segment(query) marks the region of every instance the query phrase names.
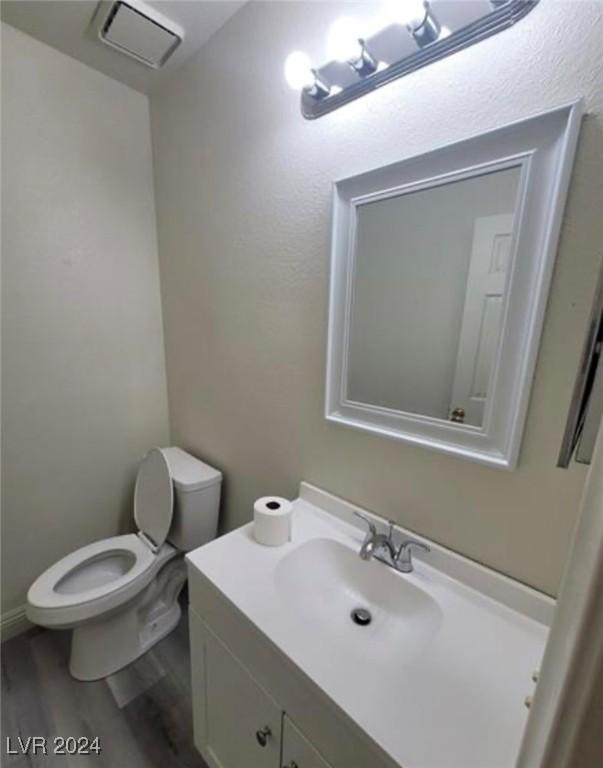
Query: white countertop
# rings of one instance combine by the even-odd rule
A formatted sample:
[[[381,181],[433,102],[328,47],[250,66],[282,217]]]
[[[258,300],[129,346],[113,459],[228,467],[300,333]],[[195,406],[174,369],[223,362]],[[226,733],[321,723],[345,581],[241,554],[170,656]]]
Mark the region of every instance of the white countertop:
[[[403,594],[422,595],[421,632],[407,643],[398,623],[376,608],[375,620],[369,627],[354,626],[342,604],[358,602],[358,592],[351,588],[348,595],[333,591],[333,564],[329,557],[331,550],[342,553],[342,546],[356,557],[364,532],[344,520],[352,506],[332,497],[319,491],[302,483],[302,497],[294,502],[292,542],[280,547],[266,547],[254,542],[251,523],[188,554],[188,560],[229,600],[402,768],[513,768],[528,713],[523,700],[533,691],[532,674],[539,667],[547,636],[546,618],[552,614],[553,600],[435,545],[433,552],[416,559],[412,574],[399,574],[381,563],[358,561],[360,568],[386,569],[388,579],[403,579]],[[313,562],[302,575],[298,594],[290,591],[293,555],[304,564],[302,546],[313,542]],[[357,568],[346,551],[344,561]],[[427,564],[431,558],[439,564],[437,569]]]

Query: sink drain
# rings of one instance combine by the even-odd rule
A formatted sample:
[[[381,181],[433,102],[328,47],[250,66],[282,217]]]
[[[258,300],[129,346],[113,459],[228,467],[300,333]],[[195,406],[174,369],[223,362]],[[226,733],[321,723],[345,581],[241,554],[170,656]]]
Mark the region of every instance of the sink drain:
[[[351,612],[350,616],[355,624],[362,626],[366,626],[370,624],[372,620],[372,616],[369,610],[362,608],[354,608]]]

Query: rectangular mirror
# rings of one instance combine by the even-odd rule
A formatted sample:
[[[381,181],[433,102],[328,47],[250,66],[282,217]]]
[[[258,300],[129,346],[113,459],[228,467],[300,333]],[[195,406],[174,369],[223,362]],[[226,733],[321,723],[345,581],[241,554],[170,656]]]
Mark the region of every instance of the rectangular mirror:
[[[579,102],[430,153],[338,182],[335,186],[326,400],[326,415],[329,420],[511,469],[516,463],[581,113]]]
[[[347,392],[349,400],[391,409],[481,426],[499,333],[521,169],[514,167],[360,205],[357,209],[354,282],[350,311]]]

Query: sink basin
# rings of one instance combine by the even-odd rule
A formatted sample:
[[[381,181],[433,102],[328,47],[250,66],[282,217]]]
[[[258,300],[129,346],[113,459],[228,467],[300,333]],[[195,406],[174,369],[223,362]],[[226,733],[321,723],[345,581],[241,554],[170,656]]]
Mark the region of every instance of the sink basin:
[[[322,658],[334,659],[329,653],[344,654],[349,662],[363,661],[372,650],[386,663],[395,660],[396,666],[410,663],[427,650],[442,623],[442,610],[431,596],[382,563],[362,560],[355,551],[333,539],[317,538],[306,542],[283,557],[274,570],[276,590],[282,601],[280,610],[288,613],[290,619],[296,622],[298,632],[313,633],[320,631],[321,641],[319,650]],[[370,616],[369,623],[355,623],[351,613],[358,608],[368,612],[360,617],[363,622]]]
[[[515,764],[528,713],[523,701],[533,689],[532,672],[539,667],[554,604],[551,600],[432,543],[430,555],[416,560],[416,570],[402,575],[378,560],[362,561],[358,554],[364,531],[352,525],[354,506],[303,483],[301,496],[294,502],[293,539],[281,547],[264,547],[255,540],[251,523],[188,554],[192,590],[198,589],[198,605],[215,603],[216,609],[208,612],[228,636],[238,626],[233,615],[226,619],[224,605],[233,604],[242,620],[250,622],[259,645],[263,635],[277,652],[279,671],[291,670],[303,680],[362,730],[393,765],[409,768],[509,768]],[[373,617],[365,626],[355,623],[349,614],[360,607]],[[268,648],[261,650],[262,667],[268,675]],[[307,712],[308,687],[299,694]]]

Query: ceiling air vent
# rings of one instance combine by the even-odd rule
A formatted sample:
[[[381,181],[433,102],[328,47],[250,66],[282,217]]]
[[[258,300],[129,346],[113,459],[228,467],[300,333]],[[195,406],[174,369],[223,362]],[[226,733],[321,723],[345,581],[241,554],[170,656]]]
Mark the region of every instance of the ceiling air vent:
[[[183,30],[173,22],[144,3],[137,0],[119,1],[112,3],[102,3],[103,6],[108,6],[108,10],[99,28],[99,37],[102,42],[152,68],[160,68],[183,40]]]

